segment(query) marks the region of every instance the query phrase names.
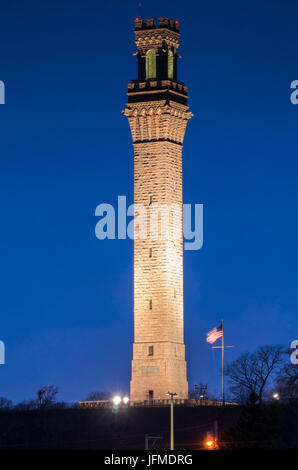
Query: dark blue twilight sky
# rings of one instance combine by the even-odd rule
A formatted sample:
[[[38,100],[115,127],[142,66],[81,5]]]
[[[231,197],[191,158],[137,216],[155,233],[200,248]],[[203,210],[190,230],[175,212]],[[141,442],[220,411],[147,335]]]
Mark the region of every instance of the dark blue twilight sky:
[[[133,196],[133,154],[128,123],[121,113],[125,105],[127,81],[136,78],[136,66],[133,21],[138,14],[138,1],[53,0],[43,1],[25,1],[0,2],[0,79],[6,83],[6,104],[0,107],[1,268],[0,319],[0,337],[6,344],[7,364],[0,367],[0,395],[18,401],[32,397],[39,386],[53,383],[59,387],[61,400],[82,400],[91,390],[128,391],[133,329],[133,246],[131,241],[98,241],[94,234],[96,206],[102,202],[116,203],[117,195],[127,195],[130,203]],[[241,352],[266,344],[287,344],[297,338],[298,273],[297,170],[298,107],[290,103],[290,82],[298,78],[298,6],[296,1],[258,0],[144,1],[142,17],[167,16],[181,21],[181,60],[179,64],[179,77],[189,88],[189,106],[195,117],[189,122],[184,145],[184,202],[205,204],[204,246],[202,250],[185,252],[185,336],[190,386],[200,381],[207,382],[214,393],[220,392],[220,364],[218,351],[213,354],[205,339],[206,331],[217,325],[223,315],[226,325],[226,342],[237,347],[226,355],[231,360]]]

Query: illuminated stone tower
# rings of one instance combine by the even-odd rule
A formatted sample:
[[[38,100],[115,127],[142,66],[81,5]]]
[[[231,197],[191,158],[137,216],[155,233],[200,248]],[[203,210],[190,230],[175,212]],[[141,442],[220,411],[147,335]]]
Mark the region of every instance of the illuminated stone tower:
[[[165,399],[168,391],[177,393],[180,398],[188,398],[188,387],[185,358],[183,304],[183,239],[182,216],[182,146],[187,123],[192,114],[188,112],[187,99],[187,89],[177,78],[177,68],[179,40],[179,22],[160,17],[156,27],[152,18],[145,22],[139,18],[135,20],[135,41],[138,49],[135,54],[138,60],[138,79],[128,84],[128,103],[124,113],[128,118],[134,146],[134,204],[142,204],[149,212],[152,205],[176,205],[178,211],[172,221],[172,231],[166,239],[149,237],[145,239],[135,237],[134,246],[134,338],[132,368],[130,387],[131,401]]]

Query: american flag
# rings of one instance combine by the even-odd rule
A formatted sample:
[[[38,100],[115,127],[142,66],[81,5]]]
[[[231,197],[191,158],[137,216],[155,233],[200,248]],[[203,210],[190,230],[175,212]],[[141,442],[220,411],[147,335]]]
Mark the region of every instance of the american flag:
[[[219,326],[214,328],[210,331],[208,332],[206,336],[206,340],[207,342],[212,344],[218,340],[219,338],[223,337],[223,326],[222,324]]]

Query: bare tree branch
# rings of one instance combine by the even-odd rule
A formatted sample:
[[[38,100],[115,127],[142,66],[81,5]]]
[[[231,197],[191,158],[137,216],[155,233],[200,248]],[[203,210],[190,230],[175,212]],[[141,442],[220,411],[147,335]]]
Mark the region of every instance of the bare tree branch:
[[[261,347],[254,353],[244,353],[240,355],[238,359],[229,364],[226,369],[226,374],[230,380],[230,390],[234,398],[240,402],[247,402],[251,396],[257,397],[257,402],[262,403],[265,389],[269,378],[273,373],[277,373],[282,362],[283,347],[278,345],[279,346],[265,346]]]

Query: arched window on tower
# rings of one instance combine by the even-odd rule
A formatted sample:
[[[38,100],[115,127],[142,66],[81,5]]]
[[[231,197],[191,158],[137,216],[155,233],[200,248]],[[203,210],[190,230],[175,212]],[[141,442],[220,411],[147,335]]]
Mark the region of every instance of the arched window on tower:
[[[173,79],[174,77],[174,56],[172,50],[169,50],[168,53],[168,77],[169,79]]]
[[[146,79],[155,79],[156,77],[156,54],[154,49],[151,49],[147,51],[146,56]]]

